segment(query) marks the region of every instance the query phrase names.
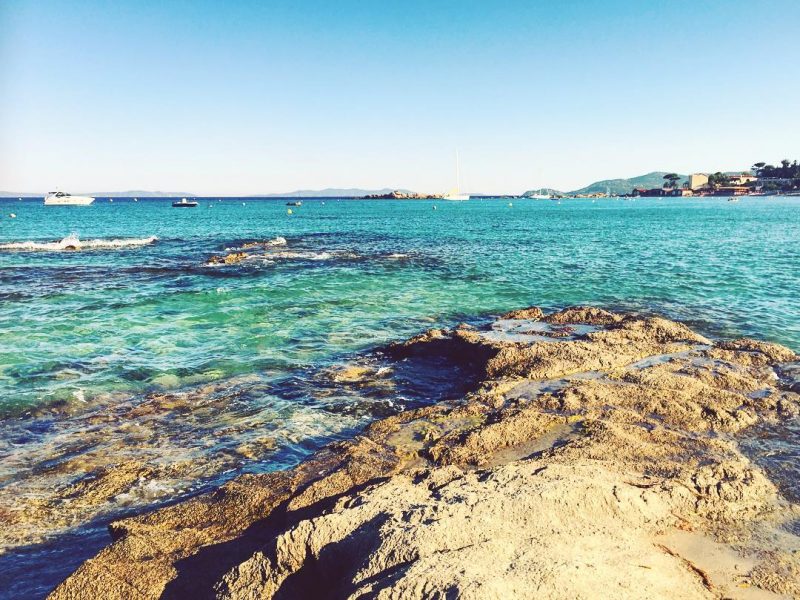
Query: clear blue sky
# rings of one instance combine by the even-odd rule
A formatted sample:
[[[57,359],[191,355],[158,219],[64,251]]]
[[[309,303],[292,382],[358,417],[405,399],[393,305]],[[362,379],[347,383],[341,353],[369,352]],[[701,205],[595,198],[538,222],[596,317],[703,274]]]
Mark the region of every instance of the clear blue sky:
[[[514,193],[544,185],[570,190],[600,178],[633,176],[651,170],[689,171],[746,168],[754,161],[800,158],[800,3],[796,0],[730,1],[404,1],[386,2],[348,1],[226,2],[1,0],[0,5],[0,191],[42,191],[57,186],[70,191],[142,189],[178,190],[204,194],[244,194],[327,187],[402,187],[439,192],[452,186],[454,149],[460,149],[463,187],[470,191]]]

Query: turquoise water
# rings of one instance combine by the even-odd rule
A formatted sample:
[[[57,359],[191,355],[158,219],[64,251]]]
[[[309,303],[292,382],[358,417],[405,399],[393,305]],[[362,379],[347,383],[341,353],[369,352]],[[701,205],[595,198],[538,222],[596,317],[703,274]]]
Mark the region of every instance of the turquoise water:
[[[456,203],[425,201],[306,200],[288,216],[284,200],[202,199],[197,209],[173,209],[167,199],[99,200],[91,207],[45,207],[38,201],[0,200],[0,505],[24,510],[27,499],[47,499],[87,473],[93,478],[104,464],[144,463],[160,470],[103,506],[73,506],[69,523],[55,522],[66,509],[31,524],[18,524],[17,557],[0,562],[15,579],[17,596],[39,597],[105,541],[103,527],[111,518],[206,489],[240,472],[269,470],[293,464],[325,442],[350,433],[372,418],[459,392],[452,364],[423,369],[385,364],[374,348],[433,326],[478,319],[533,303],[548,308],[584,303],[665,314],[715,337],[755,336],[800,348],[800,198],[761,197],[731,203],[723,199],[672,199],[543,201],[491,199]],[[286,240],[246,251],[252,256],[238,265],[207,266],[208,259],[253,241]],[[352,384],[336,376],[340,369],[352,362],[392,376]],[[63,248],[77,242],[57,243],[72,233],[83,242],[81,251]]]
[[[549,202],[484,200],[465,203],[417,202],[308,200],[288,217],[283,200],[203,201],[197,209],[175,210],[165,200],[99,201],[90,207],[45,207],[35,202],[1,202],[0,243],[59,240],[74,232],[82,239],[159,238],[150,245],[125,249],[47,252],[0,251],[0,366],[0,411],[13,413],[43,403],[70,398],[77,387],[89,395],[107,391],[137,392],[174,387],[243,373],[287,370],[404,336],[428,325],[529,304],[552,306],[590,302],[663,312],[724,336],[749,334],[800,347],[800,199],[758,198],[729,204],[725,199]],[[213,268],[202,266],[209,256],[246,241],[279,237],[286,238],[285,256],[268,262]]]

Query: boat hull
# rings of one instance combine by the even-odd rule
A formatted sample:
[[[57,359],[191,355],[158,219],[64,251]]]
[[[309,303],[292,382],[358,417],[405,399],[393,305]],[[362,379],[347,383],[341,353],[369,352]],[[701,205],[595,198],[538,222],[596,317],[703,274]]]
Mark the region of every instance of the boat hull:
[[[57,205],[74,205],[83,206],[90,205],[94,202],[95,198],[86,196],[70,196],[66,197],[46,197],[43,204],[52,206]]]
[[[443,196],[443,200],[454,201],[465,201],[470,199],[469,195],[457,194],[451,194]]]

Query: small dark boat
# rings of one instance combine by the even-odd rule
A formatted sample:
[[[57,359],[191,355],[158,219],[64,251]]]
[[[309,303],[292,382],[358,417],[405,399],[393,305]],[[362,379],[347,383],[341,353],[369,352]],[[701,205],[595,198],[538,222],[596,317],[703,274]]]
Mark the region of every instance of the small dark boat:
[[[173,202],[172,205],[174,207],[184,208],[185,207],[194,207],[198,206],[198,202],[194,201],[189,201],[185,198],[183,198],[179,201]]]
[[[302,202],[300,201],[295,201],[293,202],[288,202],[287,201],[286,206],[293,206],[297,207],[302,206]]]

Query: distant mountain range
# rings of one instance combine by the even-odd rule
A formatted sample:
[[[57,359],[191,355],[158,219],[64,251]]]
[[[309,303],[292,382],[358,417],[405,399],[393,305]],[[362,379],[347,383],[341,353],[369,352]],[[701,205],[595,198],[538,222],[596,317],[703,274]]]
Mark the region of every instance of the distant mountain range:
[[[579,189],[568,192],[564,192],[551,188],[539,188],[526,191],[521,195],[528,196],[544,193],[551,195],[575,195],[601,193],[609,193],[613,195],[629,194],[634,188],[661,188],[665,182],[663,178],[667,171],[654,171],[637,177],[601,180]],[[366,189],[356,188],[327,188],[318,190],[298,190],[284,193],[252,194],[242,197],[257,198],[303,198],[358,197],[389,194],[397,188]],[[137,190],[115,192],[88,192],[94,197],[196,197],[196,194],[188,192],[172,192]],[[44,193],[25,193],[0,191],[0,197],[20,197],[24,198],[43,197]],[[681,179],[677,181],[678,188],[689,178],[685,175],[680,175]],[[396,191],[410,194],[414,193],[406,189],[400,189]],[[740,173],[743,171],[732,171],[727,173]],[[483,194],[471,194],[478,197]]]
[[[130,191],[110,192],[91,192],[87,195],[98,197],[120,197],[124,198],[129,197],[191,197],[196,195],[190,192],[149,191],[141,190],[128,190]]]
[[[354,188],[326,188],[319,190],[298,190],[284,193],[248,194],[240,197],[257,198],[304,198],[339,197],[343,198],[388,194],[397,188],[366,189]],[[117,198],[122,197],[198,197],[194,193],[186,192],[152,191],[140,190],[128,190],[130,191],[107,192],[81,192],[79,193],[97,197]],[[16,197],[29,198],[44,197],[45,193],[25,193],[0,191],[0,197]],[[411,193],[411,190],[399,189],[400,192]]]
[[[344,198],[359,197],[369,195],[379,195],[388,194],[397,188],[384,188],[371,190],[356,188],[326,188],[321,190],[297,190],[292,192],[250,195],[247,197],[286,198],[303,198],[338,197]],[[411,193],[410,190],[398,189],[398,191],[405,193]]]
[[[129,191],[109,192],[79,192],[76,194],[98,197],[118,198],[141,197],[190,197],[195,195],[188,192],[168,192],[156,191],[134,190]],[[7,198],[43,198],[46,194],[43,192],[34,193],[28,192],[18,192],[0,191],[0,197]]]
[[[613,195],[629,194],[635,188],[642,188],[649,189],[662,187],[665,182],[663,177],[670,172],[664,171],[655,171],[636,177],[624,179],[611,179],[598,181],[579,189],[568,192],[560,192],[548,188],[546,191],[552,195],[559,195],[564,194],[575,195],[601,193],[609,193]],[[523,195],[528,196],[541,193],[539,189],[526,191]],[[677,182],[678,188],[687,180],[687,175],[681,175],[681,179]]]

